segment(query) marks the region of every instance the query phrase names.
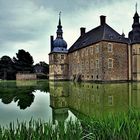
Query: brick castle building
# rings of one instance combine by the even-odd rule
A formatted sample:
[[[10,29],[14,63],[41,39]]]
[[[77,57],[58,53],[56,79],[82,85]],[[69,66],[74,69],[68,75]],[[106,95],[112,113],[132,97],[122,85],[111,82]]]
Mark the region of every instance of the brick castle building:
[[[59,21],[56,34],[57,34],[55,41],[52,35],[51,38],[51,51],[49,54],[49,80],[74,80],[79,81],[77,80],[88,81],[103,81],[101,82],[108,81],[140,81],[140,29],[139,16],[136,9],[133,19],[132,31],[129,32],[128,38],[125,37],[124,33],[121,35],[112,28],[106,23],[106,17],[102,15],[100,18],[100,25],[97,27],[87,32],[85,28],[80,28],[81,34],[74,44],[67,50],[67,44],[63,37],[63,33],[60,16]]]

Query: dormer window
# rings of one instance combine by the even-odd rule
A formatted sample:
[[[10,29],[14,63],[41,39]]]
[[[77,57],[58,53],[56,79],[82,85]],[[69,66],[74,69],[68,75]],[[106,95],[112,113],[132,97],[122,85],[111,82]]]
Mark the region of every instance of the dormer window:
[[[110,39],[113,39],[113,35],[109,35]]]
[[[108,52],[113,52],[113,44],[112,43],[108,43],[108,44],[107,48],[108,46]]]

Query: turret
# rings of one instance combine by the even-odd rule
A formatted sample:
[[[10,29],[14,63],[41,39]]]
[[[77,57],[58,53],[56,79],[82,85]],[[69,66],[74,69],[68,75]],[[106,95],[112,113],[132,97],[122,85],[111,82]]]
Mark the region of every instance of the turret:
[[[56,34],[56,39],[54,40],[53,41],[51,37],[51,47],[52,45],[51,49],[52,47],[51,52],[67,52],[67,44],[65,40],[63,38],[63,32],[61,22],[61,11],[59,14],[59,18]]]
[[[140,26],[139,19],[139,15],[137,11],[137,3],[136,5],[136,11],[133,18],[132,31],[129,32],[129,38],[132,44],[133,42],[133,44],[136,43],[140,43]]]
[[[58,24],[56,34],[56,39],[54,40],[53,36],[50,37],[50,41],[51,51],[49,55],[49,79],[52,80],[67,80],[68,78],[68,60],[67,55],[68,51],[67,48],[67,44],[65,40],[63,38],[63,32],[61,22],[61,12],[59,13],[59,17]]]

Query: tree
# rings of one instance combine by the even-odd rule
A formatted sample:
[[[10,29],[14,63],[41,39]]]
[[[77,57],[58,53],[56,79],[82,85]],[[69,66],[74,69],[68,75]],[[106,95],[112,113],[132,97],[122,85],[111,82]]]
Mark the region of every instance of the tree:
[[[43,61],[40,61],[40,62],[34,65],[34,69],[35,73],[39,68],[40,70],[40,72],[45,74],[49,74],[49,65]]]
[[[44,73],[48,74],[49,72],[49,65],[43,61],[42,63],[42,61],[38,64],[41,64],[39,65],[43,67],[43,73]]]
[[[28,72],[26,71],[31,72],[33,71],[33,62],[34,64],[33,57],[29,54],[31,53],[24,51],[26,50],[21,49],[20,51],[19,49],[17,54],[16,52],[16,57],[13,57],[13,60],[15,64],[15,68],[17,72],[26,72],[24,71]]]
[[[2,58],[1,56],[0,63],[0,78],[3,79],[9,79],[7,80],[11,79],[15,79],[15,71],[13,66],[13,62],[11,58],[8,56],[3,56]]]

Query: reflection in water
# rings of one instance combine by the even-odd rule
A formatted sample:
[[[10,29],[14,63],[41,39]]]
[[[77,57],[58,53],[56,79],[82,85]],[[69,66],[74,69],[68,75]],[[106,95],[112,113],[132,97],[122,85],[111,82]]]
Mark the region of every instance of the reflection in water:
[[[0,123],[1,123],[9,119],[10,121],[22,118],[21,120],[28,117],[29,121],[31,117],[36,118],[42,118],[47,121],[51,120],[55,123],[55,120],[62,121],[67,120],[71,116],[75,116],[78,118],[88,116],[92,117],[94,115],[105,115],[111,112],[112,113],[124,112],[128,111],[131,107],[139,109],[140,107],[140,83],[132,83],[110,84],[102,84],[84,83],[62,82],[35,81],[15,81],[9,82],[0,81],[0,100],[1,98],[0,107]]]
[[[50,105],[52,108],[52,119],[54,124],[55,120],[59,121],[63,121],[66,120],[67,116],[68,118],[68,96],[69,98],[68,93],[69,89],[67,83],[66,84],[62,82],[61,83],[57,82],[58,83],[54,82],[56,83],[53,82],[50,82]]]
[[[51,105],[54,110],[58,109],[62,109],[61,115],[63,115],[63,110],[65,109],[64,115],[65,113],[66,115],[66,111],[71,110],[77,117],[84,116],[82,115],[91,117],[94,115],[104,115],[110,113],[112,113],[125,112],[129,110],[129,108],[140,108],[140,83],[130,83],[110,84],[103,84],[83,83],[63,82],[50,82],[50,93]],[[56,114],[52,114],[54,119],[56,118],[55,116]],[[61,112],[57,113],[58,114],[61,114],[59,113]]]
[[[12,101],[17,102],[17,106],[21,107],[19,108],[21,109],[25,109],[31,105],[33,103],[34,99],[34,95],[32,93],[36,90],[45,91],[43,92],[48,92],[49,90],[49,86],[48,82],[43,82],[43,85],[41,81],[17,81],[15,82],[0,82],[0,97],[1,101],[5,104],[10,104]]]
[[[41,119],[45,121],[51,121],[51,118],[52,110],[49,105],[50,105],[49,94],[49,85],[48,81],[0,81],[0,124],[1,126],[5,126],[9,124],[10,122],[14,122],[16,123],[18,118],[18,122],[27,121],[27,122],[32,118],[35,120]]]

